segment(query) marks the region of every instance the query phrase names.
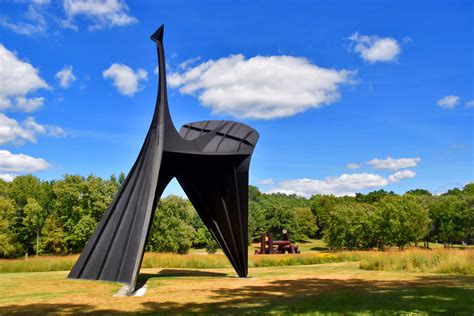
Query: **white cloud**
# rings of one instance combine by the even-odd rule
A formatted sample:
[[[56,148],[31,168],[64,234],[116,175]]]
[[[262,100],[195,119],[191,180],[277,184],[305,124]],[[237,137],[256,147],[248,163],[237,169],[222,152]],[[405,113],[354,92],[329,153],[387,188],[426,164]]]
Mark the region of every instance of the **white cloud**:
[[[387,179],[390,183],[397,182],[403,179],[412,178],[416,176],[416,172],[415,172],[411,170],[401,170],[403,171],[398,171],[388,177],[388,179]]]
[[[354,174],[346,174],[336,177],[328,177],[321,180],[305,179],[295,179],[283,181],[277,184],[277,186],[269,190],[268,193],[275,193],[277,192],[289,194],[295,194],[307,197],[316,194],[333,194],[338,196],[347,195],[354,195],[355,192],[366,189],[370,189],[383,187],[388,184],[388,180],[382,176],[368,173],[358,173]]]
[[[62,137],[67,136],[67,135],[66,131],[62,128],[58,126],[54,125],[45,125],[46,131],[45,135],[49,136],[58,137]]]
[[[39,0],[21,1],[17,2],[29,2],[28,8],[25,13],[22,21],[13,21],[7,17],[0,17],[0,25],[16,33],[29,36],[40,33],[46,32],[48,28],[48,21],[57,21],[64,27],[77,30],[78,28],[75,22],[77,17],[82,17],[90,22],[88,29],[93,30],[103,29],[107,27],[122,26],[136,23],[137,19],[128,13],[128,7],[124,0],[63,0],[63,8],[66,16],[65,19],[56,16],[52,10],[47,11],[48,5],[52,2],[49,0]]]
[[[417,157],[413,158],[405,158],[395,159],[389,156],[385,159],[380,159],[376,158],[369,161],[366,163],[376,169],[392,170],[396,170],[405,168],[414,167],[421,161],[421,158]]]
[[[43,135],[59,137],[64,136],[66,135],[65,131],[60,127],[53,125],[42,125],[36,122],[34,118],[32,117],[27,117],[25,121],[23,122],[23,126],[27,129],[35,133]]]
[[[72,66],[68,66],[66,65],[59,71],[55,74],[55,76],[59,81],[60,86],[64,88],[68,88],[71,84],[73,82],[77,80],[77,77],[74,75]]]
[[[168,81],[171,87],[179,87],[181,94],[196,94],[203,105],[211,108],[214,114],[225,114],[240,118],[265,119],[271,119],[291,116],[311,108],[318,108],[324,105],[333,103],[340,99],[339,85],[346,83],[350,83],[355,71],[329,69],[316,66],[304,58],[288,56],[258,56],[248,59],[240,54],[214,60],[210,60],[180,73],[178,72],[170,74]]]
[[[274,184],[274,180],[270,178],[266,179],[261,179],[257,181],[258,184],[265,185],[270,185]]]
[[[101,29],[106,27],[121,26],[132,24],[137,22],[136,18],[128,14],[128,7],[124,1],[118,0],[64,0],[63,6],[68,19],[64,22],[64,26],[77,30],[77,27],[74,22],[74,18],[77,16],[82,16],[88,18],[92,23],[89,27],[90,30],[94,30]]]
[[[12,103],[10,99],[5,97],[1,95],[0,96],[0,110],[4,110],[9,108],[10,106],[11,108]]]
[[[470,100],[465,102],[465,106],[468,108],[474,108],[474,99],[472,100]]]
[[[6,116],[6,115],[0,112],[0,145],[8,143],[20,144],[26,141],[36,143],[36,136],[38,135],[53,136],[57,137],[65,135],[65,133],[63,129],[57,126],[51,125],[42,125],[37,123],[32,117],[28,117],[22,124],[19,123],[15,120]]]
[[[137,71],[133,71],[129,66],[121,64],[114,63],[107,69],[103,73],[103,77],[107,79],[111,79],[114,85],[122,95],[133,96],[136,92],[142,89],[142,88],[139,84],[141,80],[147,80],[147,72],[142,69],[138,69]]]
[[[460,97],[458,96],[453,95],[449,95],[447,96],[446,96],[437,101],[437,105],[443,108],[451,109],[458,105],[460,101]]]
[[[267,193],[277,193],[294,194],[302,196],[309,197],[315,194],[332,194],[338,196],[348,195],[349,196],[353,196],[358,192],[369,189],[375,189],[384,187],[391,183],[399,181],[406,178],[411,178],[415,176],[415,172],[408,170],[404,170],[395,173],[386,178],[379,175],[367,173],[344,174],[337,177],[327,177],[321,180],[309,179],[293,179],[280,182],[275,186],[268,190]]]
[[[201,60],[201,57],[199,55],[198,57],[190,58],[184,61],[180,64],[179,63],[179,68],[182,69],[186,69],[191,65],[195,63],[200,60]]]
[[[13,105],[12,98],[16,98],[16,104],[19,110],[30,111],[35,109],[43,104],[45,98],[35,98],[27,99],[26,95],[39,89],[44,88],[49,88],[45,81],[39,77],[38,70],[31,65],[31,64],[18,59],[16,55],[0,44],[0,100],[0,109],[5,109],[10,107]]]
[[[380,62],[389,62],[396,61],[397,57],[400,53],[401,49],[398,41],[390,37],[381,38],[375,35],[371,36],[364,35],[357,33],[353,33],[349,38],[349,40],[353,41],[355,44],[354,50],[359,53],[360,57],[367,61],[371,63]]]
[[[37,1],[35,1],[33,5],[29,5],[27,10],[25,14],[25,19],[29,22],[24,22],[12,23],[5,17],[0,19],[0,25],[17,33],[23,35],[31,36],[31,35],[44,32],[47,28],[47,23],[45,18],[43,15],[39,6],[35,5],[34,4],[44,4]]]
[[[46,160],[42,158],[38,158],[23,154],[14,154],[7,150],[0,150],[0,179],[5,181],[10,182],[18,175],[24,173],[32,173],[44,170],[50,168],[51,166]]]
[[[0,144],[11,143],[20,143],[24,141],[29,141],[35,143],[36,139],[34,133],[30,130],[26,129],[20,125],[17,121],[8,117],[2,113],[0,113]]]
[[[40,171],[46,169],[50,167],[49,163],[45,160],[41,158],[37,158],[22,154],[14,154],[7,150],[0,150],[0,171],[9,172],[19,173],[30,172],[35,172]]]
[[[9,182],[13,181],[13,180],[16,176],[16,175],[8,173],[0,173],[0,179],[5,180],[3,181]]]
[[[37,123],[32,117],[29,117],[25,120],[23,125],[28,129],[36,133],[43,134],[47,133],[46,132],[46,130],[45,126],[42,125]]]
[[[31,112],[36,110],[41,107],[44,103],[45,99],[43,97],[27,98],[26,98],[22,96],[16,98],[16,108],[25,112]]]
[[[356,163],[348,163],[347,165],[346,163],[346,168],[351,169],[351,170],[360,168],[360,164]]]

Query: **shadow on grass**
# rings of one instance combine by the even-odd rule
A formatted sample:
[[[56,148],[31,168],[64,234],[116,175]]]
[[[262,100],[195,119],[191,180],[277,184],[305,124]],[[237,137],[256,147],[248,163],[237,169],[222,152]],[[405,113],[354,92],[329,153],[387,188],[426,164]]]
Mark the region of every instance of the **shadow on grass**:
[[[237,313],[257,313],[274,312],[283,314],[292,313],[387,313],[413,312],[453,314],[466,314],[471,315],[474,311],[474,277],[453,277],[423,277],[413,281],[368,281],[357,279],[342,280],[313,278],[309,279],[271,281],[268,285],[255,285],[245,286],[235,289],[219,289],[213,291],[212,297],[215,302],[204,304],[194,303],[178,304],[170,302],[163,303],[149,302],[143,303],[146,312],[166,312]]]
[[[93,305],[77,304],[59,304],[37,303],[38,304],[18,305],[13,305],[0,308],[0,315],[41,315],[58,314],[62,314],[73,315],[83,313],[84,311],[93,310]]]
[[[260,285],[245,285],[233,289],[223,288],[213,289],[208,296],[211,302],[205,304],[197,302],[182,303],[169,301],[159,302],[160,297],[147,297],[148,301],[140,303],[140,313],[150,314],[159,313],[252,313],[259,314],[273,312],[281,314],[294,313],[320,313],[324,314],[335,313],[398,313],[461,314],[472,315],[474,311],[474,277],[446,276],[427,276],[411,281],[371,281],[356,279],[341,280],[312,278],[293,280],[276,280]],[[126,314],[127,312],[115,310],[100,310],[100,306],[68,304],[32,304],[23,306],[13,305],[1,308],[5,312],[15,314],[47,314],[51,313]]]
[[[330,249],[327,247],[320,247],[316,246],[309,249],[310,250],[317,251],[326,252]]]

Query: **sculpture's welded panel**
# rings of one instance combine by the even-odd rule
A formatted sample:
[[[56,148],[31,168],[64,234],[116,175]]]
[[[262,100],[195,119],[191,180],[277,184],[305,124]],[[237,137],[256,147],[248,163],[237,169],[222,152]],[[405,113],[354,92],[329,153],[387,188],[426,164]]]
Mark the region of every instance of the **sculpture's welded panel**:
[[[137,159],[110,206],[107,210],[70,273],[69,278],[116,281],[129,284],[130,294],[134,291],[147,237],[157,204],[166,186],[175,176],[183,189],[240,277],[247,277],[248,247],[248,173],[251,155],[259,137],[258,133],[252,128],[244,124],[230,121],[202,121],[185,124],[178,133],[174,126],[169,113],[167,97],[165,64],[163,44],[163,25],[150,37],[157,45],[159,68],[159,78],[158,95],[151,125]]]

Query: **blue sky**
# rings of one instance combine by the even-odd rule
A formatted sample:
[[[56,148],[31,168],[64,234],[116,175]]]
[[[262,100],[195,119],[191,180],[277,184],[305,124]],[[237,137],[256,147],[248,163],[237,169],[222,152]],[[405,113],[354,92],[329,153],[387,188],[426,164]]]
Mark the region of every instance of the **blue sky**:
[[[474,5],[472,1],[275,1],[126,1],[110,0],[4,1],[0,2],[0,177],[9,180],[20,174],[32,173],[43,179],[58,179],[64,174],[93,174],[105,177],[129,170],[136,158],[152,116],[157,86],[155,46],[149,37],[161,24],[165,24],[165,47],[167,62],[169,102],[175,125],[206,119],[226,119],[242,121],[257,129],[261,136],[252,160],[250,182],[266,192],[294,193],[307,196],[317,193],[342,195],[384,189],[402,193],[413,188],[426,188],[437,194],[474,180],[473,151],[474,72],[473,25]],[[183,194],[175,181],[165,192]]]

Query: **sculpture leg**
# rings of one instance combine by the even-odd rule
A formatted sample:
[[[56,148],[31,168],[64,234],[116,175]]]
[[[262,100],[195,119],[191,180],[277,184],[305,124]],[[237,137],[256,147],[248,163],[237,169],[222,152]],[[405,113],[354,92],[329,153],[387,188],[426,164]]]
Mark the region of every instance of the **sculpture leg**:
[[[68,277],[82,279],[103,280],[127,283],[132,290],[135,286],[136,280],[143,255],[146,240],[154,211],[160,195],[170,180],[169,176],[160,175],[160,169],[163,151],[163,146],[160,146],[157,130],[152,127],[147,136],[138,158],[116,196],[99,223],[78,260],[75,264]]]
[[[248,189],[248,169],[250,157],[234,159],[228,157],[218,160],[208,159],[206,165],[202,165],[182,175],[176,177],[193,204],[203,221],[210,231],[240,277],[246,277],[248,272],[248,207],[247,203]]]

